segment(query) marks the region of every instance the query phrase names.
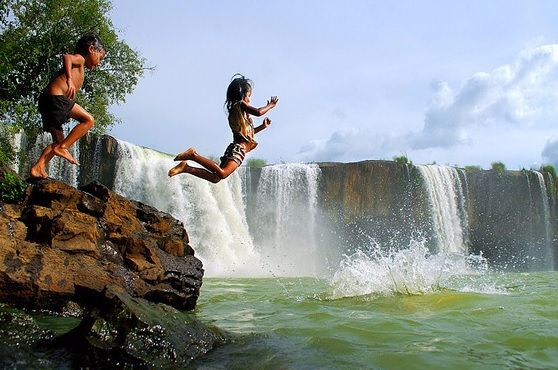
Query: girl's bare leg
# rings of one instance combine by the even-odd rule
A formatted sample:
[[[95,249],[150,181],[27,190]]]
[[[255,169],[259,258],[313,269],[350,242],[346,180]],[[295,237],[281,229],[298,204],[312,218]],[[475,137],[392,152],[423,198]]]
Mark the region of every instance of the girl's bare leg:
[[[85,135],[94,125],[94,121],[93,116],[80,106],[75,103],[70,113],[70,117],[79,121],[80,123],[74,127],[67,137],[62,142],[54,144],[52,149],[55,156],[56,155],[62,157],[74,164],[79,164],[77,160],[69,153],[68,148],[72,146],[75,142]]]
[[[168,171],[169,178],[181,173],[188,173],[211,182],[216,183],[227,177],[239,167],[239,164],[229,159],[222,168],[213,161],[198,154],[193,148],[190,148],[177,156],[186,159]],[[206,168],[190,167],[185,160],[191,160],[196,162]]]
[[[174,159],[176,161],[182,161],[192,159],[193,155],[196,153],[194,148],[191,147],[186,150],[178,154]]]
[[[221,179],[217,175],[207,170],[202,168],[192,167],[188,165],[186,161],[182,161],[176,166],[169,170],[168,174],[170,178],[171,177],[181,173],[188,173],[213,183],[218,183]]]

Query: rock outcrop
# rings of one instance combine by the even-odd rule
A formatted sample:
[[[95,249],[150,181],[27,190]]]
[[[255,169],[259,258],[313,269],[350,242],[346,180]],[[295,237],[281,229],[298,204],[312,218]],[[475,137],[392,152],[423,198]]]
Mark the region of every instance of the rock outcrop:
[[[78,190],[66,184],[53,180],[41,180],[28,185],[23,201],[17,205],[0,203],[0,301],[19,308],[66,312],[71,309],[82,319],[80,324],[69,332],[58,337],[50,335],[45,348],[64,348],[72,355],[76,366],[96,366],[112,359],[125,363],[151,367],[184,365],[224,341],[224,335],[217,329],[207,327],[183,311],[194,309],[198,298],[203,276],[202,262],[195,257],[182,223],[169,215],[139,202],[129,200],[94,182]],[[84,352],[75,361],[76,345]]]
[[[120,286],[133,297],[141,297],[153,302],[167,304],[181,310],[193,309],[198,297],[203,275],[202,263],[194,256],[194,252],[188,243],[188,236],[181,223],[170,216],[144,204],[128,200],[97,183],[92,183],[79,190],[54,180],[45,180],[34,183],[27,188],[24,201],[21,205],[4,205],[0,225],[0,284],[7,289],[0,290],[0,300],[30,307],[53,309],[75,299],[76,290],[81,288],[101,292],[108,286]]]

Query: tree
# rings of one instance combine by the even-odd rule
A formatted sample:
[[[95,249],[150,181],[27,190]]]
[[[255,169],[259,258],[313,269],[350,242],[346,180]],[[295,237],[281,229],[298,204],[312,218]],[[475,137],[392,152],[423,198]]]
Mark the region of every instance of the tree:
[[[100,132],[120,121],[108,109],[110,105],[124,102],[126,95],[130,94],[146,69],[146,60],[120,39],[108,15],[112,6],[110,0],[1,0],[0,5],[0,122],[21,128],[31,132],[37,132],[41,125],[36,102],[40,93],[54,75],[62,66],[62,54],[73,52],[77,39],[87,31],[94,31],[99,35],[107,52],[106,57],[99,68],[88,73],[82,88],[76,97],[76,102],[81,105],[95,117],[95,131]]]

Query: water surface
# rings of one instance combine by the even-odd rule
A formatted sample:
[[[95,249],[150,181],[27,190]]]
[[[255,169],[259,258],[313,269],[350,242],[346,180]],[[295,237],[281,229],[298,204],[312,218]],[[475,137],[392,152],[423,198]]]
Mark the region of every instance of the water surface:
[[[425,294],[377,293],[335,299],[331,282],[313,278],[223,279],[205,279],[196,313],[199,318],[238,335],[234,342],[214,351],[207,357],[195,363],[196,368],[274,369],[279,368],[307,369],[314,368],[349,369],[366,368],[401,369],[487,369],[518,368],[546,369],[558,367],[558,272],[540,272],[518,274],[514,273],[453,277],[451,284],[458,289],[441,287]]]

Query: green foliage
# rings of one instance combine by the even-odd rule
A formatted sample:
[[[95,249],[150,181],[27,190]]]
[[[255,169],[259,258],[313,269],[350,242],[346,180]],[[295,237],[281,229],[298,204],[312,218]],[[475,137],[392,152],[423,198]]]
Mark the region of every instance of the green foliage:
[[[12,146],[10,138],[9,133],[5,131],[0,129],[0,164],[10,165],[14,161],[16,152]]]
[[[412,163],[408,158],[406,154],[401,154],[403,155],[393,157],[393,161],[399,164],[410,164]]]
[[[247,166],[250,168],[261,168],[265,166],[267,164],[265,160],[264,159],[252,158],[254,159],[249,159],[247,162]]]
[[[20,201],[23,197],[24,192],[26,187],[25,183],[16,175],[9,172],[4,172],[4,178],[2,182],[0,182],[0,195],[3,202],[10,203],[14,203]]]
[[[468,165],[470,166],[465,166],[464,169],[467,172],[478,172],[483,170],[481,166],[475,165]]]
[[[544,174],[545,173],[546,173],[550,174],[554,182],[555,180],[556,182],[557,176],[558,178],[555,167],[552,165],[549,164],[541,166],[539,171]]]
[[[545,175],[546,175],[546,174],[550,175],[550,181],[545,181],[547,186],[547,191],[550,197],[554,198],[557,194],[558,184],[558,178],[555,167],[552,165],[549,164],[541,166],[539,171]],[[545,180],[547,177],[545,176]]]
[[[499,173],[502,173],[506,171],[506,167],[504,163],[500,161],[496,161],[498,162],[492,162],[491,165],[492,170],[493,170]]]
[[[12,124],[27,130],[40,128],[41,124],[36,105],[36,100],[42,90],[62,67],[62,56],[66,53],[73,53],[76,42],[86,31],[94,31],[99,35],[107,52],[107,56],[96,70],[87,72],[84,84],[76,97],[76,101],[94,116],[96,123],[95,130],[100,133],[119,120],[109,112],[109,105],[124,102],[126,95],[131,93],[145,69],[145,60],[119,37],[108,15],[112,5],[109,0],[2,0],[0,7],[0,122]]]

